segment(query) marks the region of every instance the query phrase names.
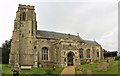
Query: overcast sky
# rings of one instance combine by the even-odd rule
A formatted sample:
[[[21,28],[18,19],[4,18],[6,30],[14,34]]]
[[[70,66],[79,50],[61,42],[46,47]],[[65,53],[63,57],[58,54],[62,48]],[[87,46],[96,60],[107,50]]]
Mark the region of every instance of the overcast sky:
[[[112,50],[117,50],[118,48],[118,0],[40,0],[42,1],[36,0],[37,1],[31,0],[17,0],[12,0],[8,2],[8,1],[5,0],[0,3],[0,10],[1,8],[0,17],[0,46],[2,46],[2,44],[5,40],[9,40],[12,36],[12,34],[14,23],[15,15],[16,17],[16,12],[18,8],[18,4],[34,5],[37,16],[37,20],[38,24],[37,23],[38,29],[39,30],[44,30],[60,32],[64,33],[68,33],[76,35],[79,33],[79,36],[84,39],[87,40],[94,40],[101,44],[103,48],[104,48],[111,51]]]

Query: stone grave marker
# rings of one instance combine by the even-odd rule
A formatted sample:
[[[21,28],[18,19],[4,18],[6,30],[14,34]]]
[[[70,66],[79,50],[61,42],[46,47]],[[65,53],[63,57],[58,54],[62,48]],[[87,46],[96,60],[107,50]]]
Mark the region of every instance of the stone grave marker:
[[[90,65],[89,64],[86,68],[86,74],[87,76],[91,76],[92,72]]]

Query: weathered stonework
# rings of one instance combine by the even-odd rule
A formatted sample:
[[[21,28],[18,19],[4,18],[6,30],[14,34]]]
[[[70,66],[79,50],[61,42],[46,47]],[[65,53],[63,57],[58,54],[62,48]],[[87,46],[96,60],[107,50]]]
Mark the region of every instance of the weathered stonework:
[[[95,41],[91,41],[85,40],[79,37],[74,35],[61,33],[53,32],[49,31],[37,30],[37,26],[36,15],[34,6],[24,5],[22,5],[20,4],[16,13],[16,17],[14,23],[14,27],[12,39],[10,55],[9,56],[9,65],[12,66],[24,66],[43,67],[63,67],[71,65],[79,65],[82,63],[80,62],[89,61],[94,61],[103,59],[103,51],[101,45],[99,44]],[[80,49],[82,49],[82,52],[80,52]]]

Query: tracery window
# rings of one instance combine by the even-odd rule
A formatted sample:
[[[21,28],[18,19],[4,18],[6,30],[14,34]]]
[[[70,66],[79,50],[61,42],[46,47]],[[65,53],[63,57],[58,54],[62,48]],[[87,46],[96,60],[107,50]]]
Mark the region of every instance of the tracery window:
[[[83,49],[81,47],[79,50],[79,54],[80,58],[83,58]]]
[[[43,47],[42,50],[42,60],[48,60],[48,48],[47,47]]]
[[[88,49],[86,50],[87,56],[87,58],[90,58],[90,49]]]

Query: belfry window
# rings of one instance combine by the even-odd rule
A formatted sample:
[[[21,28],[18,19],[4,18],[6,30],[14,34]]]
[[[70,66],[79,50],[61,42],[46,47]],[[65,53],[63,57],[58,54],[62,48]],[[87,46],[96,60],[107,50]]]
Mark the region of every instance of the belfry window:
[[[22,15],[22,20],[26,20],[26,13],[24,11]]]
[[[81,47],[79,50],[79,54],[80,58],[83,58],[83,49]]]
[[[42,60],[48,60],[48,48],[47,47],[43,47],[42,50]]]
[[[87,58],[90,58],[90,49],[88,49],[86,50],[87,54]]]
[[[20,14],[20,21],[25,20],[26,20],[26,12],[24,12]]]
[[[23,20],[23,21],[26,20],[26,12],[24,12],[20,14],[20,21]]]

